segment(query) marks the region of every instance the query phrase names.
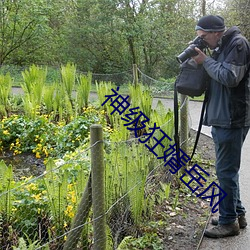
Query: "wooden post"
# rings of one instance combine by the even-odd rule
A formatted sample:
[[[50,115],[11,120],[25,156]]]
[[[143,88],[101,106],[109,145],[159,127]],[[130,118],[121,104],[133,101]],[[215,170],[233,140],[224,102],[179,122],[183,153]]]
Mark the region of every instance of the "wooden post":
[[[91,157],[92,193],[93,215],[93,231],[94,237],[93,250],[106,250],[106,227],[105,204],[104,181],[104,160],[103,137],[103,133],[102,126],[97,124],[91,126],[90,130],[91,144]]]
[[[78,208],[77,212],[72,224],[70,232],[67,237],[67,239],[64,245],[63,250],[66,250],[77,249],[77,244],[80,238],[83,228],[83,226],[86,221],[88,217],[91,206],[91,175],[90,175],[86,186],[80,202]]]
[[[137,65],[135,64],[133,64],[133,82],[135,86],[138,85],[138,76]]]

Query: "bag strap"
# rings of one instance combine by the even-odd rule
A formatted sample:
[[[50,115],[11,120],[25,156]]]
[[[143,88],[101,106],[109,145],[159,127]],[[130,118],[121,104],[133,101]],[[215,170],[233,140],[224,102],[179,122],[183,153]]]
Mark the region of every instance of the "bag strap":
[[[176,148],[177,155],[180,149],[180,144],[178,126],[179,128],[179,123],[178,100],[178,95],[176,87],[176,83],[175,81],[174,88],[174,122],[175,132],[174,137]],[[207,89],[205,92],[204,102],[203,100],[203,102],[200,117],[199,124],[193,149],[190,159],[190,161],[191,161],[195,153],[199,139],[201,131],[203,118],[204,116],[207,101],[208,91]]]
[[[178,108],[178,94],[176,85],[176,81],[175,80],[174,89],[174,124],[175,132],[174,137],[176,150],[177,156],[180,148],[179,141],[179,134],[178,130],[179,124],[179,119],[178,115],[179,117]]]
[[[198,129],[196,135],[195,143],[194,144],[193,151],[191,155],[190,160],[191,161],[195,153],[199,139],[202,127],[202,124],[205,111],[207,100],[207,91],[206,89],[205,94],[204,101],[203,101],[200,117]]]

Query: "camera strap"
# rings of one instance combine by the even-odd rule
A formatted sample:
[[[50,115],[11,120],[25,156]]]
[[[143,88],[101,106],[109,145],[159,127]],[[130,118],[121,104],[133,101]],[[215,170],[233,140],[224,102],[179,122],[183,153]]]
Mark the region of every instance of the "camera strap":
[[[176,84],[175,83],[174,92],[174,124],[175,132],[174,137],[176,148],[176,152],[178,156],[180,149],[179,128],[179,112],[178,97],[178,93],[176,88]],[[204,99],[202,106],[199,123],[195,141],[192,153],[190,157],[190,161],[191,161],[195,153],[198,143],[202,127],[202,124],[206,106],[208,93],[208,89],[207,91],[206,89]]]

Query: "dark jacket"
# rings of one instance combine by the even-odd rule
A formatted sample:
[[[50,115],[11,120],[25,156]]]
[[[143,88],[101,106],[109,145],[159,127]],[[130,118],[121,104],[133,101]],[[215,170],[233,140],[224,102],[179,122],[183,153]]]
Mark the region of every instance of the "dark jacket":
[[[213,126],[217,126],[225,128],[236,128],[250,126],[250,77],[249,73],[250,57],[250,47],[248,41],[240,34],[240,30],[236,27],[233,27],[225,32],[218,50],[214,50],[212,57],[207,57],[203,64],[205,69],[211,78],[209,89],[208,100],[205,117],[204,118],[204,125]]]

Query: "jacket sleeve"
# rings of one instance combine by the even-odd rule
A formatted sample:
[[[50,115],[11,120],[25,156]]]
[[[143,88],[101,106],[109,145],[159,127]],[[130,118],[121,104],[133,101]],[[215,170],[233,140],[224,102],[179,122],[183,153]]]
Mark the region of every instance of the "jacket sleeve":
[[[219,83],[228,87],[237,87],[240,82],[243,78],[247,71],[248,70],[250,57],[249,52],[249,47],[246,41],[242,37],[234,40],[231,45],[226,49],[227,51],[222,62],[217,61],[210,57],[207,57],[204,62],[203,65],[209,76],[215,80]]]

